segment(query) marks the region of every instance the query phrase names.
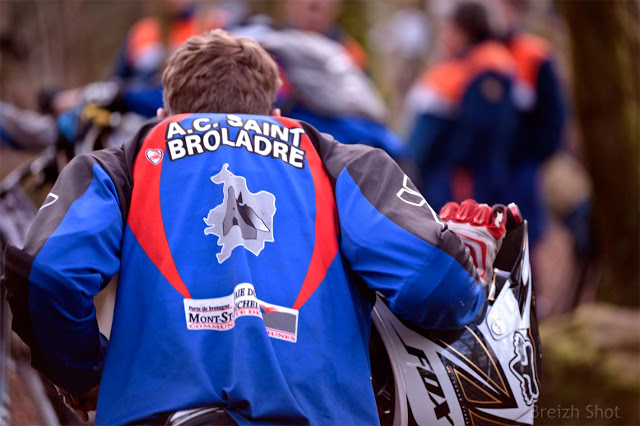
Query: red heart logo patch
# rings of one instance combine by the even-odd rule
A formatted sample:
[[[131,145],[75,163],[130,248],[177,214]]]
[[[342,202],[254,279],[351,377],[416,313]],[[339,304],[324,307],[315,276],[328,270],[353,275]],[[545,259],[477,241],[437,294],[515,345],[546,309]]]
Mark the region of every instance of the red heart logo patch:
[[[146,153],[146,157],[152,164],[156,165],[162,161],[163,157],[163,151],[160,149],[147,149],[145,155]]]

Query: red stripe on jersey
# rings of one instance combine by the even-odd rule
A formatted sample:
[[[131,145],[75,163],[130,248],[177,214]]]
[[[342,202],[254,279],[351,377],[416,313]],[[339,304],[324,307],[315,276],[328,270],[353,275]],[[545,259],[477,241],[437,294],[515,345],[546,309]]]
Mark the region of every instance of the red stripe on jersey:
[[[315,223],[315,242],[307,274],[292,309],[300,309],[315,291],[326,276],[327,271],[338,252],[338,244],[337,235],[338,231],[336,203],[332,186],[321,160],[313,144],[304,132],[301,136],[300,147],[304,151],[314,184],[316,212]],[[279,121],[288,128],[297,128],[301,127],[297,121],[288,118],[278,117]]]
[[[168,243],[163,222],[160,201],[160,181],[163,162],[161,161],[154,164],[147,156],[147,150],[162,150],[164,159],[166,129],[170,122],[179,122],[190,114],[181,114],[170,118],[153,128],[145,139],[133,165],[133,189],[130,209],[127,222],[134,236],[149,258],[171,285],[185,298],[191,298],[190,294],[178,272]]]

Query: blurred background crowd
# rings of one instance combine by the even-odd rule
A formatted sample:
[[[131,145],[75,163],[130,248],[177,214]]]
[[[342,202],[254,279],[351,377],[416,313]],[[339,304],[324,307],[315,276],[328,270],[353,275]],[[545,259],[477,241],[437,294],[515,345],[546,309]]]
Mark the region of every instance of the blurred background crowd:
[[[0,0],[0,196],[0,241],[19,243],[35,211],[64,163],[81,152],[121,144],[163,105],[160,78],[167,56],[189,37],[217,27],[255,38],[277,59],[283,83],[277,99],[283,115],[303,120],[347,143],[362,143],[382,148],[398,161],[436,211],[449,200],[474,199],[492,204],[516,201],[528,221],[544,355],[541,407],[578,407],[583,416],[564,419],[541,410],[538,424],[638,424],[640,420],[640,276],[640,150],[640,3],[636,0],[347,0],[226,0],[212,1]],[[3,380],[4,391],[10,383],[12,419],[25,423],[68,422],[74,419],[40,407],[27,365],[10,361],[11,381]],[[589,418],[589,405],[617,411]],[[24,357],[16,343],[11,350],[14,360]],[[8,333],[2,340],[5,353],[10,339]]]

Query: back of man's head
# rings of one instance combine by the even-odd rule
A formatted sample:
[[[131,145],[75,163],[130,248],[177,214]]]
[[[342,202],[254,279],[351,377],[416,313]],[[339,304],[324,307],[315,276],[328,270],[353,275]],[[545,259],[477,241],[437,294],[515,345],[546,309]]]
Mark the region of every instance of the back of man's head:
[[[253,39],[234,36],[222,30],[217,30],[205,35],[191,37],[171,56],[162,76],[164,105],[169,114],[190,113],[229,113],[266,115],[271,112],[276,100],[276,93],[280,83],[277,66],[269,54]]]

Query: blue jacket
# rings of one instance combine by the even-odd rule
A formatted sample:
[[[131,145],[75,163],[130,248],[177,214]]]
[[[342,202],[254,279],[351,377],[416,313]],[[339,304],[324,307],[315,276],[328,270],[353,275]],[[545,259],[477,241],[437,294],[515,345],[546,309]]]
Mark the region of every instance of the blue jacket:
[[[248,115],[184,114],[146,125],[135,139],[121,147],[77,156],[64,170],[36,217],[23,250],[9,245],[3,279],[13,313],[13,328],[32,350],[32,364],[61,388],[79,396],[100,382],[96,424],[116,424],[149,418],[163,412],[219,404],[240,424],[375,424],[378,420],[369,367],[370,294],[380,292],[397,315],[424,328],[458,328],[472,321],[482,307],[485,298],[470,257],[458,235],[447,229],[397,165],[380,150],[360,145],[344,145],[293,119]],[[99,333],[92,298],[120,272],[110,342]]]

